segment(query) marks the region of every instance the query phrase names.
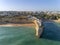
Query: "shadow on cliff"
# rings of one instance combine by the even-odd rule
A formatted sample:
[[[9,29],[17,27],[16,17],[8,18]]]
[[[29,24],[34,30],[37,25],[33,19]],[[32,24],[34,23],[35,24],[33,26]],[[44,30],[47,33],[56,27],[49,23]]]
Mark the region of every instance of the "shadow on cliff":
[[[60,26],[58,26],[59,24],[54,23],[56,22],[46,23],[45,22],[43,23],[44,27],[43,32],[41,36],[41,38],[47,39],[51,40],[60,41]]]

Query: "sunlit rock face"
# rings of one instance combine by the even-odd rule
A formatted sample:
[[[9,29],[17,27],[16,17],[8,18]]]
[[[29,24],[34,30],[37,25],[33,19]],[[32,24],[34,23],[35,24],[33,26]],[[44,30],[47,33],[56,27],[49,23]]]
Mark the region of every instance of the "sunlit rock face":
[[[42,34],[42,29],[40,29],[41,27],[41,20],[40,20],[35,17],[28,15],[30,16],[27,16],[29,20],[33,20],[32,21],[35,25],[36,32],[36,36],[40,36],[41,32]]]

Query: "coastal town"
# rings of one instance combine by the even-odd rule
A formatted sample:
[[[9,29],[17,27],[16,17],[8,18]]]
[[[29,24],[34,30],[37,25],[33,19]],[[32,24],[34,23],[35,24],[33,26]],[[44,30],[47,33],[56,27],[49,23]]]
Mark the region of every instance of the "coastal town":
[[[55,11],[44,11],[46,12],[42,11],[34,11],[36,12],[32,11],[0,11],[0,23],[26,23],[24,22],[28,23],[32,21],[26,21],[29,19],[27,17],[28,15],[36,17],[39,19],[43,19],[48,20],[46,19],[51,20],[58,20],[60,17],[60,12],[59,11],[53,12]],[[23,21],[22,22],[22,20],[23,20]]]

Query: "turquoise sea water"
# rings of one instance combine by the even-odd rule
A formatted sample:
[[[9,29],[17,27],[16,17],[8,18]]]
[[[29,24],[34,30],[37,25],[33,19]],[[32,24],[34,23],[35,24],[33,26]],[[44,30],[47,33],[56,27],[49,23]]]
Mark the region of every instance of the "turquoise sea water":
[[[37,37],[35,37],[35,29],[33,27],[0,27],[0,45],[60,45],[60,41],[57,40],[56,42],[55,40],[51,40],[55,38],[55,39],[59,39],[60,40],[60,39],[59,39],[60,38],[60,32],[59,31],[60,31],[59,27],[60,25],[59,24],[57,24],[58,25],[58,28],[57,29],[55,29],[56,27],[52,26],[52,24],[46,24],[44,25],[45,27],[44,31],[43,31],[43,33],[40,39],[37,38]],[[55,33],[57,33],[56,35]],[[59,37],[59,38],[57,38],[57,37]],[[49,31],[51,31],[49,32]],[[58,36],[56,37],[56,36]],[[52,27],[51,27],[52,26]],[[58,29],[58,30],[57,29]],[[57,31],[56,30],[57,30]],[[52,33],[53,32],[53,33]],[[54,35],[54,36],[53,35]],[[55,37],[56,37],[56,38]]]

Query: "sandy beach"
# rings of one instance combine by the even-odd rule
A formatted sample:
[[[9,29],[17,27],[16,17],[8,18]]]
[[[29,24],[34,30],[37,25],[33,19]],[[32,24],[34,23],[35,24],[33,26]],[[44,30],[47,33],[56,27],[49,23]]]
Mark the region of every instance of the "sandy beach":
[[[30,24],[0,24],[0,26],[7,26],[5,27],[9,26],[7,27],[16,26],[34,26],[34,24],[32,23]]]
[[[60,23],[60,19],[56,20],[52,20],[55,22]]]

